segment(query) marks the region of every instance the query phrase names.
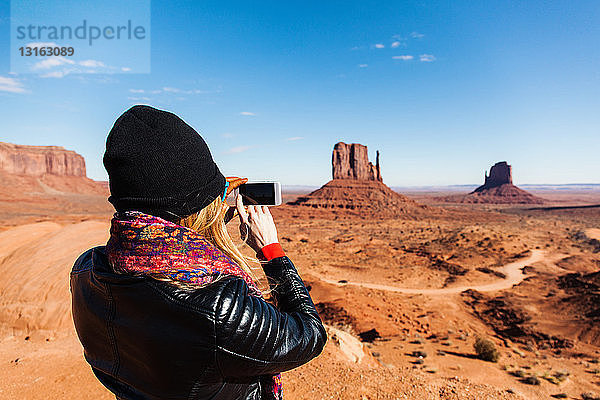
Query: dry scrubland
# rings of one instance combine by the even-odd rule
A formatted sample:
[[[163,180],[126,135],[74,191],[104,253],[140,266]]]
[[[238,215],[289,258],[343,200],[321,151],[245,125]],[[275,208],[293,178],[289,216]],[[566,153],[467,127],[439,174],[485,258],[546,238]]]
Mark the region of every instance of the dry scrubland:
[[[545,209],[531,210],[531,206],[504,206],[436,203],[436,194],[420,194],[418,200],[427,204],[426,212],[382,218],[345,211],[318,210],[286,205],[273,210],[283,246],[305,280],[331,336],[323,355],[306,365],[284,374],[287,399],[502,399],[595,398],[600,392],[600,208]],[[73,194],[70,186],[45,179],[9,183],[27,188],[0,198],[2,224],[0,232],[0,399],[44,399],[53,398],[106,399],[112,398],[95,379],[85,361],[71,322],[68,274],[73,260],[86,248],[106,242],[111,209],[102,186],[97,194]],[[491,339],[499,354],[498,362],[478,360],[473,346],[478,336]],[[553,204],[600,203],[600,193],[562,193]]]

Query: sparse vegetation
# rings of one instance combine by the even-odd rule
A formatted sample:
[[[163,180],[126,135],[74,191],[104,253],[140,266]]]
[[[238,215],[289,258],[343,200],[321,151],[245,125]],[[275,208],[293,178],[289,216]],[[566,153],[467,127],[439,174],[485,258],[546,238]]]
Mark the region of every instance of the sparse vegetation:
[[[521,369],[518,369],[513,371],[512,370],[511,374],[517,377],[522,378],[526,376],[526,372],[525,371]]]
[[[497,362],[499,358],[499,353],[494,343],[490,340],[482,337],[478,337],[474,345],[474,348],[478,358],[484,360],[484,361]]]
[[[522,357],[525,357],[525,353],[519,349],[514,347],[512,348],[511,348],[515,354],[516,354]]]
[[[537,376],[533,375],[531,375],[526,377],[521,381],[524,383],[531,385],[540,385],[541,381],[540,380]]]
[[[583,400],[600,400],[600,396],[594,393],[586,392],[588,393],[584,393],[581,395]]]
[[[551,395],[551,397],[559,399],[565,399],[569,396],[565,393],[559,393],[557,394]]]
[[[565,371],[557,371],[553,373],[547,371],[540,375],[543,379],[544,379],[553,384],[558,385],[566,380],[570,374],[569,372]]]
[[[425,358],[427,357],[427,353],[425,351],[421,350],[415,350],[417,351],[413,351],[412,354],[415,357],[421,358]]]

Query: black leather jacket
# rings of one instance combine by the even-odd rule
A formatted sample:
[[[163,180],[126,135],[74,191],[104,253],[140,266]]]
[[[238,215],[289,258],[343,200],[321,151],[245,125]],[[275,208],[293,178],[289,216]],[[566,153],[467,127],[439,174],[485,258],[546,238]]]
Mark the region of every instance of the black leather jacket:
[[[277,300],[277,307],[248,294],[248,286],[241,278],[229,277],[193,291],[179,289],[170,284],[145,277],[116,274],[110,269],[103,245],[84,252],[75,262],[70,277],[74,323],[87,360],[99,380],[120,399],[262,399],[267,380],[266,376],[295,368],[309,361],[321,352],[326,341],[326,333],[308,292],[289,258],[281,257],[269,261],[264,268]]]

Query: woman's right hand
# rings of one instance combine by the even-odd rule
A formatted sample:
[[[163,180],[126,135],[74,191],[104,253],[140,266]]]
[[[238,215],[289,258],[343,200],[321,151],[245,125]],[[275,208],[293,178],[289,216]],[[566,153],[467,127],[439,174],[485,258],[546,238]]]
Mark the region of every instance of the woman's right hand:
[[[279,242],[276,227],[271,214],[267,206],[247,206],[248,211],[243,204],[241,196],[238,194],[236,198],[236,206],[240,220],[240,229],[241,239],[251,247],[257,253],[264,247],[270,244]]]

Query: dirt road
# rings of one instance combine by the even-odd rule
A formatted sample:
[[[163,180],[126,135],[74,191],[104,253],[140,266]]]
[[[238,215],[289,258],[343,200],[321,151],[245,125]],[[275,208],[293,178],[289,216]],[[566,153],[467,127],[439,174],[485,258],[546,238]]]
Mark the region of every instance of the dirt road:
[[[444,295],[460,293],[468,289],[472,289],[482,292],[496,291],[510,288],[515,285],[520,283],[526,276],[521,269],[526,266],[545,259],[545,252],[541,250],[532,250],[530,256],[505,265],[497,271],[504,273],[506,277],[495,282],[481,285],[472,285],[435,289],[402,288],[394,286],[361,282],[351,282],[341,283],[335,280],[323,277],[319,277],[322,281],[340,286],[351,285],[363,287],[371,289],[382,290],[408,294]]]

